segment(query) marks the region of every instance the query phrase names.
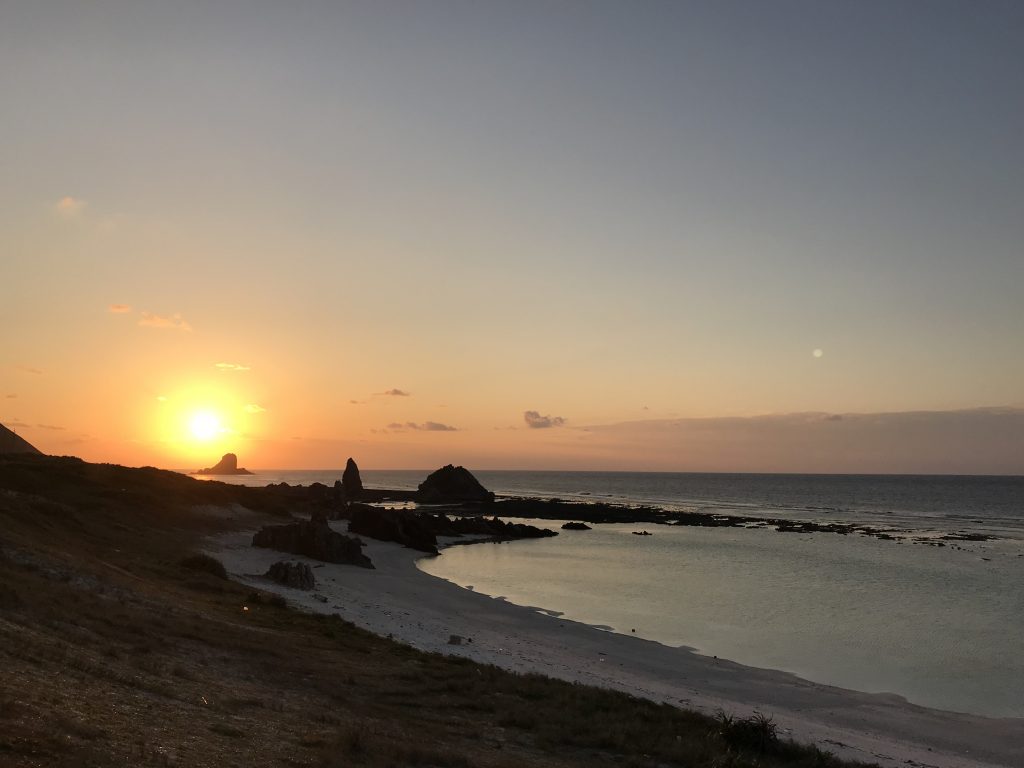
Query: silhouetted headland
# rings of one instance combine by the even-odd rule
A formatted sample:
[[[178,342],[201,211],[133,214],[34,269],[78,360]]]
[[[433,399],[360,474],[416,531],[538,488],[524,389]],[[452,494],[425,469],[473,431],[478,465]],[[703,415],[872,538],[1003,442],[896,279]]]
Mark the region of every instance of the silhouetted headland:
[[[39,450],[14,432],[0,424],[0,454],[42,454]]]

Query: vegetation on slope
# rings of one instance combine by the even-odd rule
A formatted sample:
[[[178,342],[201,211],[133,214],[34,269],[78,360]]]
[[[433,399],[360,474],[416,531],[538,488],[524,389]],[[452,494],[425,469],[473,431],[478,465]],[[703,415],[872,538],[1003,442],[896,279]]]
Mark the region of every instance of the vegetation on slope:
[[[450,766],[680,766],[699,767],[845,766],[828,754],[779,739],[769,721],[716,719],[616,693],[529,675],[521,676],[456,658],[422,653],[367,633],[335,617],[291,611],[281,600],[226,580],[217,560],[199,553],[202,537],[238,525],[251,527],[283,509],[273,493],[208,482],[151,469],[131,469],[46,457],[0,457],[0,667],[5,671],[0,696],[0,765],[31,766]],[[262,514],[250,520],[209,515],[209,505],[241,505]]]

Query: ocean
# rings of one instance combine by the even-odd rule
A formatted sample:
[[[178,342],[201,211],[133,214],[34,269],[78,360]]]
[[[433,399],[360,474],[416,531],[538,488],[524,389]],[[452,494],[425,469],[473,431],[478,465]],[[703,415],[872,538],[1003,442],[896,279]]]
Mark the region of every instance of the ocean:
[[[500,494],[652,505],[670,509],[863,524],[892,530],[893,540],[829,533],[781,533],[761,528],[708,528],[619,524],[595,526],[593,531],[563,531],[555,538],[449,548],[439,557],[420,560],[420,570],[476,591],[551,614],[758,667],[788,671],[812,681],[865,691],[896,694],[920,705],[992,716],[1024,717],[1024,477],[869,476],[475,471],[482,484]],[[341,470],[263,473],[239,479],[246,484],[335,482]],[[415,488],[427,471],[363,471],[367,487]],[[940,537],[967,534],[993,536],[987,542]],[[537,526],[558,527],[551,521],[533,521]],[[653,536],[633,536],[643,527]]]

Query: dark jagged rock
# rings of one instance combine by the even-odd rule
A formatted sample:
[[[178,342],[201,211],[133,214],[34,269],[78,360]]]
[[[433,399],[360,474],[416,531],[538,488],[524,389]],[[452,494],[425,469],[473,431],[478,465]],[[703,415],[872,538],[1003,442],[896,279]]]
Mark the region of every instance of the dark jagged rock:
[[[486,490],[471,473],[463,467],[449,464],[430,474],[418,487],[420,501],[431,503],[470,502],[489,502],[494,500],[494,493]]]
[[[560,527],[564,530],[577,530],[579,531],[592,530],[591,526],[589,526],[583,522],[567,522]]]
[[[378,508],[361,504],[350,505],[350,515],[349,532],[355,533],[386,541],[393,541],[420,551],[437,554],[437,545],[436,536],[429,521],[429,516],[407,511]]]
[[[350,500],[358,500],[361,496],[363,491],[363,487],[358,467],[354,459],[350,457],[347,461],[345,469],[342,476],[341,484],[346,498]]]
[[[306,563],[279,561],[270,566],[265,576],[278,583],[291,588],[303,590],[311,590],[315,588],[315,578],[311,568]]]
[[[0,424],[0,454],[40,454],[40,451],[13,431]]]
[[[253,473],[243,468],[238,467],[237,455],[227,452],[217,464],[212,467],[199,470],[194,474],[205,475],[251,475]]]
[[[359,539],[335,532],[329,527],[326,516],[322,513],[314,513],[309,521],[301,521],[284,525],[263,526],[253,537],[253,546],[272,549],[302,555],[325,562],[357,565],[362,567],[373,568],[372,561],[361,552],[363,544]]]

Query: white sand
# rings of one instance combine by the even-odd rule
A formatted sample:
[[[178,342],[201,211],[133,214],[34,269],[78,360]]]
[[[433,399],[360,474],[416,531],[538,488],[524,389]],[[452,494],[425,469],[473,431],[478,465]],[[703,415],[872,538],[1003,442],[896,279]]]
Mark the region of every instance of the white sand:
[[[313,611],[338,615],[363,628],[423,650],[458,655],[518,672],[535,672],[562,679],[625,691],[638,696],[712,713],[719,709],[743,716],[756,710],[772,716],[782,731],[800,741],[814,743],[840,756],[893,766],[934,766],[938,768],[979,768],[983,766],[1024,766],[1024,719],[998,719],[933,710],[913,705],[897,696],[861,693],[808,682],[788,673],[753,668],[558,618],[483,595],[421,572],[414,563],[423,554],[393,544],[364,539],[376,570],[327,564],[250,546],[252,533],[231,534],[211,540],[208,551],[220,558],[234,579],[285,596],[292,604]],[[283,559],[303,561],[314,567],[318,589],[309,593],[282,587],[261,576],[273,562]],[[460,645],[448,644],[451,634],[472,639]],[[345,533],[345,522],[331,524]]]

